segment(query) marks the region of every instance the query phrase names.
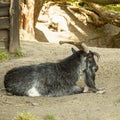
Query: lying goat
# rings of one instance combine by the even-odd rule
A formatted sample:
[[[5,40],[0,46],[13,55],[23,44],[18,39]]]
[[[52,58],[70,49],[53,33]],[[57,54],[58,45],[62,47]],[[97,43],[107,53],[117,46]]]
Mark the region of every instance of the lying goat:
[[[73,44],[79,48],[83,47],[83,50],[78,51],[74,51],[74,53],[70,56],[57,63],[44,63],[36,65],[25,66],[17,68],[13,68],[12,70],[8,71],[6,75],[5,76],[4,84],[7,92],[9,92],[13,94],[13,95],[26,96],[59,96],[75,94],[81,93],[85,90],[76,85],[76,82],[80,79],[81,75],[85,74],[85,82],[88,87],[94,92],[98,92],[100,90],[95,87],[95,72],[97,71],[98,67],[95,61],[94,56],[95,54],[98,58],[98,54],[88,50],[87,46],[83,43],[67,42],[68,41],[64,42],[60,42],[62,45],[62,43],[66,43]]]

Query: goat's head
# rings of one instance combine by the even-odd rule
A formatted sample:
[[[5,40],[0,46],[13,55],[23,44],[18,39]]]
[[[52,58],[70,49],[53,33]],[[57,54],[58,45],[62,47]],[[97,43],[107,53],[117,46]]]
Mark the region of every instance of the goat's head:
[[[98,65],[96,63],[94,56],[96,56],[99,60],[99,56],[100,57],[98,53],[90,51],[89,52],[87,55],[86,60],[87,68],[91,69],[94,73],[95,72],[98,70]]]
[[[96,56],[99,61],[100,55],[98,53],[94,52],[92,52],[92,51],[88,49],[88,47],[85,43],[81,42],[67,41],[61,41],[58,43],[62,44],[66,43],[71,44],[75,46],[80,50],[82,50],[86,53],[84,54],[86,59],[85,58],[86,62],[85,60],[86,64],[86,68],[88,68],[92,70],[94,72],[96,72],[98,69],[98,65],[96,63],[94,56]],[[75,54],[76,51],[73,49],[72,50]]]

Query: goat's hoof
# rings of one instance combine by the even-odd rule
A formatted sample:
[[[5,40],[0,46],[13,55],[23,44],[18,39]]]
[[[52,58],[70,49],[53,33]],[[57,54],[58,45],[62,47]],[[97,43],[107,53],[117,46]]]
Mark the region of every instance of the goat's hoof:
[[[85,86],[83,90],[84,93],[86,93],[90,92],[88,87]]]
[[[105,89],[99,88],[99,89],[96,93],[100,94],[104,94],[106,92]]]

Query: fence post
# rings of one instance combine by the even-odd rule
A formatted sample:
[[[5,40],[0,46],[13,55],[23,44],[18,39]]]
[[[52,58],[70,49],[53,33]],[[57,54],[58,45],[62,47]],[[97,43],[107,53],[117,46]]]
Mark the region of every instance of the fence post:
[[[9,38],[10,36],[9,43],[9,52],[14,52],[15,50],[20,48],[19,32],[19,11],[20,13],[19,8],[19,0],[10,0],[10,7],[9,11],[10,19],[10,31]]]

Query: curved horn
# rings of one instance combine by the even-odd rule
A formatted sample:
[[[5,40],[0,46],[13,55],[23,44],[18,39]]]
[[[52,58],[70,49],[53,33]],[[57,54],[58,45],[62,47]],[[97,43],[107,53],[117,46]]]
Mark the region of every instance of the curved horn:
[[[100,54],[96,52],[93,52],[93,53],[97,58],[98,62],[100,58]]]
[[[79,49],[83,48],[81,47],[81,43],[80,42],[68,41],[59,41],[59,44],[62,44],[66,43],[71,44],[75,46]]]
[[[84,43],[82,41],[81,45],[86,53],[90,53],[89,52],[88,46]]]
[[[79,49],[83,49],[86,53],[89,53],[89,50],[86,44],[82,42],[78,42],[70,41],[59,41],[59,44],[63,44],[66,43],[71,44],[75,46]]]

